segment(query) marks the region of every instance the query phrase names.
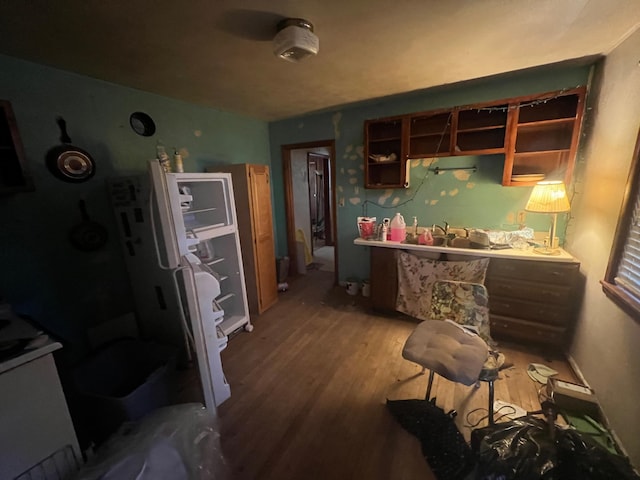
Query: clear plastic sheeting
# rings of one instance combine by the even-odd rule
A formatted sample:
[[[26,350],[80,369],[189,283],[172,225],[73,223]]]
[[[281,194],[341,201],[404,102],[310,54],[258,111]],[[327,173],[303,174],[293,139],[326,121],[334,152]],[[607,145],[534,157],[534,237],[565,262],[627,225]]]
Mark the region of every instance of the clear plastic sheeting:
[[[137,422],[126,423],[114,434],[113,434],[73,479],[77,480],[224,480],[229,478],[220,445],[220,439],[216,417],[200,404],[195,403],[171,406],[159,409]]]
[[[519,230],[510,231],[498,230],[486,230],[492,245],[508,245],[514,248],[526,248],[528,240],[534,240],[534,230],[528,227],[525,227]]]

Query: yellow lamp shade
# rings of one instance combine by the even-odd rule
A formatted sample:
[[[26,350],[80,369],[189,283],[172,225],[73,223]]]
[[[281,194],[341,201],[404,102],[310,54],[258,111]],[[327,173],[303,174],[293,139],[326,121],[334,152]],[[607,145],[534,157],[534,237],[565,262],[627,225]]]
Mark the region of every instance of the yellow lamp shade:
[[[561,181],[544,181],[537,183],[532,191],[525,208],[525,211],[541,213],[558,213],[571,211],[564,183]]]

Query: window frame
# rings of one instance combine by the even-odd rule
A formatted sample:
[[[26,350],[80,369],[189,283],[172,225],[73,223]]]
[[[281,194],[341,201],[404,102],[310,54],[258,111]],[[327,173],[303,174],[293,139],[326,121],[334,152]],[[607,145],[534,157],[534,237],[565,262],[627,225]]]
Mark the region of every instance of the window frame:
[[[635,206],[640,199],[640,131],[639,131],[635,146],[631,165],[625,188],[624,195],[611,251],[604,279],[600,282],[605,295],[609,298],[635,320],[640,322],[640,300],[627,292],[624,288],[616,284],[615,279],[623,255],[626,242],[629,235]]]

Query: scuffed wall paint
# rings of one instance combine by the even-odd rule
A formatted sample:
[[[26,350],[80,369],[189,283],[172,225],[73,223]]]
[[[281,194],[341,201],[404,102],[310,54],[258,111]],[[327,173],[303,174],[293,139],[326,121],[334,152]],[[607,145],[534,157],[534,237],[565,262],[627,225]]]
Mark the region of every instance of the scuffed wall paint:
[[[326,112],[270,123],[271,155],[274,175],[281,169],[280,146],[335,138],[336,147],[337,245],[339,252],[338,276],[342,281],[348,277],[365,278],[369,275],[369,253],[367,248],[352,245],[356,234],[355,217],[364,215],[375,216],[380,219],[392,216],[397,211],[408,217],[416,216],[421,226],[446,221],[452,225],[492,228],[514,228],[512,221],[513,213],[524,208],[530,189],[526,187],[502,187],[501,183],[504,155],[473,157],[424,158],[410,162],[410,188],[386,191],[363,189],[364,161],[363,128],[364,121],[369,119],[544,92],[585,84],[588,77],[588,67],[555,67],[445,87],[340,108],[332,112]],[[546,228],[548,217],[540,215],[530,215],[528,219],[533,227]],[[283,198],[279,198],[276,207],[277,224],[285,226]],[[285,254],[286,234],[283,226],[278,232],[280,255]],[[455,169],[436,176],[429,168],[436,165]],[[461,169],[477,166],[475,173]],[[336,125],[340,127],[336,139]]]
[[[0,294],[10,302],[16,311],[29,315],[66,342],[65,352],[81,355],[85,347],[87,329],[134,310],[130,285],[118,239],[119,234],[107,194],[106,180],[113,177],[146,174],[147,160],[155,157],[156,142],[161,139],[171,157],[175,146],[183,156],[185,172],[200,172],[213,164],[246,162],[270,164],[268,123],[186,103],[0,55],[0,88],[2,98],[11,101],[36,191],[1,198],[0,215],[3,220],[0,229],[1,249]],[[96,162],[96,175],[89,181],[78,184],[61,182],[52,176],[45,166],[44,154],[59,141],[60,133],[54,119],[57,115],[63,116],[68,123],[74,143],[91,153]],[[77,206],[80,199],[85,199],[92,220],[105,226],[109,233],[107,245],[98,252],[81,252],[71,247],[67,239],[70,227],[81,220]],[[136,111],[144,111],[152,117],[157,127],[155,135],[146,138],[135,134],[129,124],[129,115]],[[68,301],[72,290],[73,301]]]
[[[633,156],[640,120],[640,69],[638,65],[638,53],[640,49],[640,31],[636,31],[598,63],[594,73],[593,95],[589,99],[585,126],[589,134],[579,155],[580,161],[576,170],[575,194],[572,199],[572,215],[574,219],[567,248],[581,261],[581,276],[584,283],[584,297],[571,350],[572,355],[589,385],[594,389],[605,414],[635,466],[640,468],[640,438],[637,419],[640,415],[640,323],[628,315],[604,295],[600,283],[606,271],[618,217]]]
[[[334,137],[337,141],[340,137],[340,122],[342,118],[342,114],[340,112],[336,112],[333,116],[332,119],[334,131]]]

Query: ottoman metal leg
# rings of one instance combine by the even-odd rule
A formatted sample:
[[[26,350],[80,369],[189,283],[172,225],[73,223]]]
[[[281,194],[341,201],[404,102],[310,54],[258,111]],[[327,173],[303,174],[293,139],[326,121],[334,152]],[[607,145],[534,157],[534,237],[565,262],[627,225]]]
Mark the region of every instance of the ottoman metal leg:
[[[430,400],[430,396],[434,377],[434,371],[430,369],[429,376],[428,384],[426,394],[425,400]]]

